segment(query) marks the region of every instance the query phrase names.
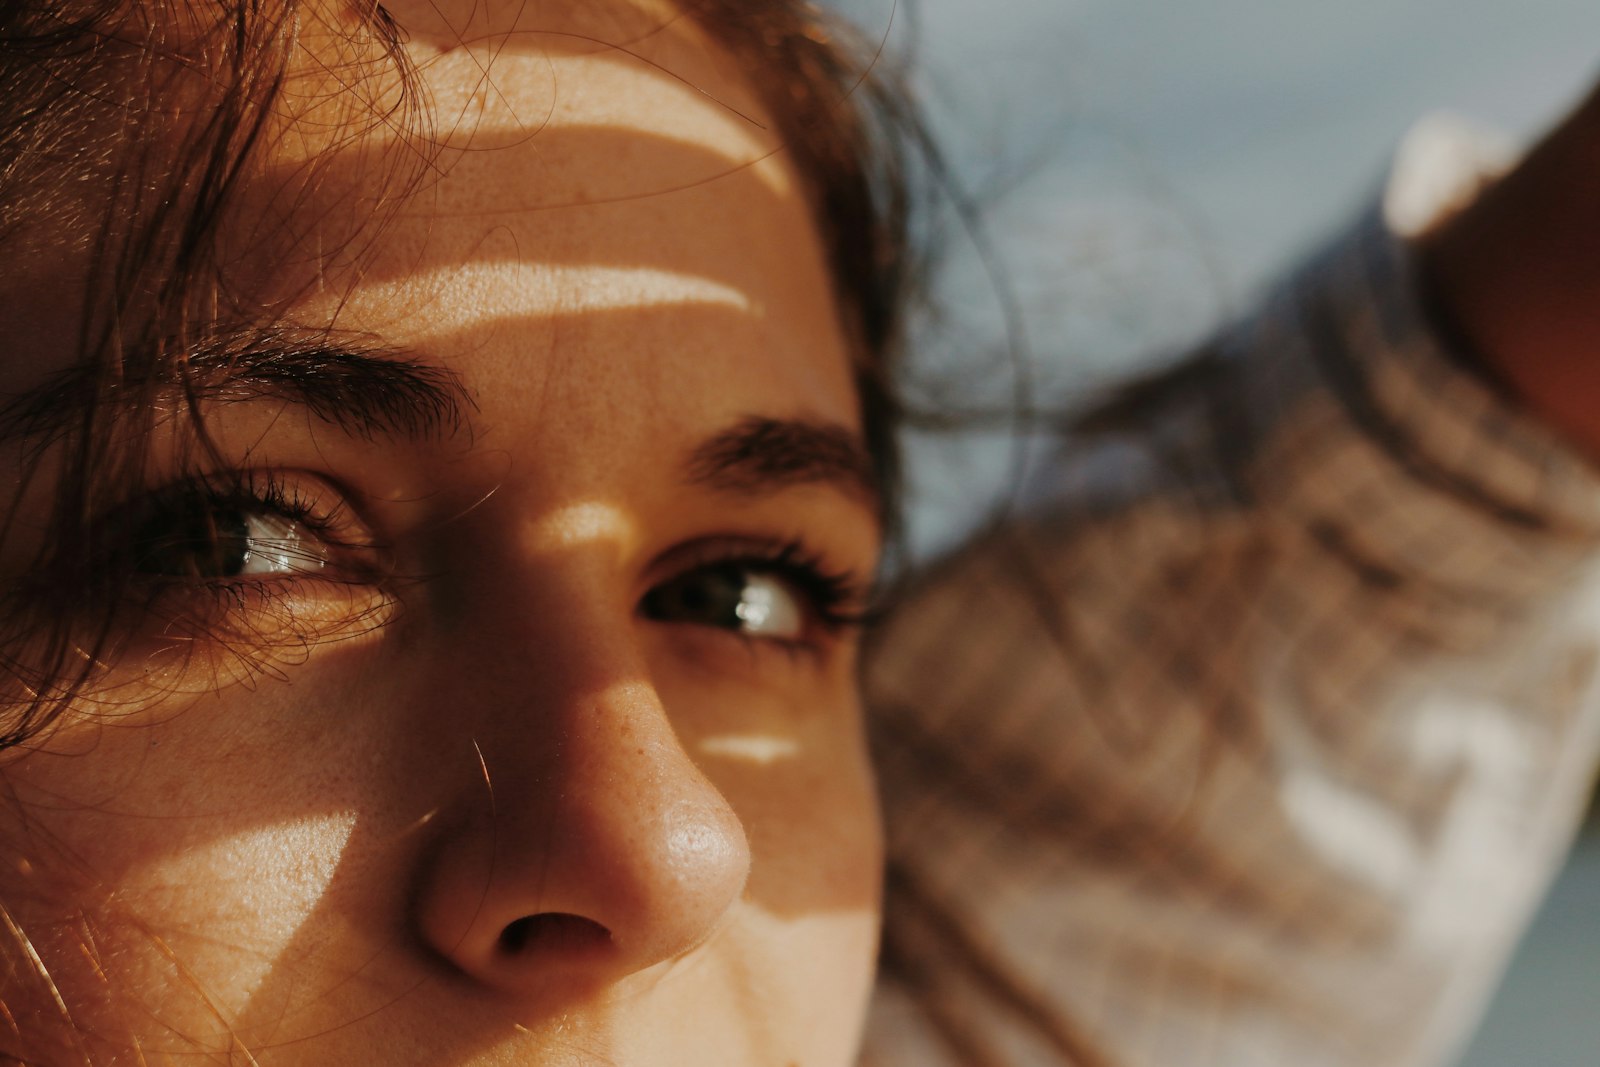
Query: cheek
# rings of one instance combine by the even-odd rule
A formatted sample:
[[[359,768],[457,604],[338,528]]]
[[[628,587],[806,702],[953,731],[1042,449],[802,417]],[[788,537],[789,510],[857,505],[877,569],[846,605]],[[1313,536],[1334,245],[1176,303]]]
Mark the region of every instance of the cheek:
[[[875,970],[879,923],[877,911],[863,908],[783,917],[757,909],[746,909],[737,925],[718,936],[718,951],[685,963],[681,970],[660,983],[656,990],[676,1009],[652,1026],[623,1026],[615,1030],[616,1052],[606,1063],[657,1064],[662,1043],[703,1048],[707,1032],[715,1033],[716,1056],[686,1062],[752,1064],[854,1065]],[[739,1018],[741,1025],[727,1026],[725,1017]]]
[[[797,1008],[789,1023],[813,1045],[811,1063],[848,1062],[873,977],[881,912],[883,846],[877,800],[863,736],[859,700],[847,670],[829,685],[796,683],[779,699],[768,689],[742,697],[725,686],[700,686],[696,713],[675,715],[675,726],[684,745],[741,819],[753,854],[739,957],[749,965],[742,983],[733,983],[729,995],[737,1002],[759,986]],[[761,1005],[747,1005],[747,1017],[761,1018]],[[750,981],[750,969],[762,976],[761,984]]]
[[[128,1018],[148,1045],[152,1032],[207,1053],[225,1049],[229,1030],[252,1046],[288,1035],[346,1034],[353,1047],[389,1047],[417,1019],[441,1021],[440,1046],[459,1040],[475,1008],[431,980],[410,931],[410,890],[445,786],[482,791],[469,766],[441,759],[442,741],[392,725],[405,714],[404,685],[375,694],[371,672],[334,654],[294,671],[290,684],[266,684],[58,735],[54,748],[0,764],[0,856],[31,856],[28,866],[0,863],[0,900],[29,933],[79,1026],[112,1036]],[[882,852],[876,804],[850,672],[774,674],[782,652],[753,681],[654,661],[673,736],[741,822],[753,856],[745,891],[703,953],[684,959],[645,1001],[618,1001],[617,1062],[660,1063],[663,1048],[701,1048],[706,1041],[749,1048],[730,1062],[780,1062],[773,1049],[794,1050],[800,1063],[849,1063],[872,977],[878,923]],[[45,1019],[54,1004],[44,984],[26,998],[5,989],[5,1007]],[[77,1062],[64,1044],[43,1048],[41,1062]],[[286,1053],[288,1062],[373,1062],[370,1056],[302,1061]],[[0,943],[0,967],[24,956]],[[412,1016],[386,1010],[404,1001]]]
[[[23,1013],[40,1012],[45,995],[62,997],[80,1033],[95,1033],[115,1047],[120,1028],[173,1035],[185,1049],[204,1050],[221,1042],[288,959],[308,957],[304,935],[335,877],[356,822],[351,814],[304,816],[247,828],[204,818],[177,820],[135,815],[126,810],[44,812],[36,802],[26,809],[27,862],[13,864],[0,881],[0,896],[14,917],[13,943],[0,948],[0,957],[12,955],[25,937],[38,958],[31,994],[6,990],[5,999]],[[14,807],[3,813],[8,832],[19,826]],[[273,1007],[280,1017],[302,1007],[281,1002]]]
[[[740,650],[744,666],[759,662],[758,684],[749,684],[732,669],[726,676],[668,668],[656,670],[657,684],[680,744],[738,815],[750,844],[753,862],[745,898],[778,919],[818,913],[877,912],[883,857],[880,817],[853,673],[845,659],[821,671],[774,649]]]
[[[25,937],[40,956],[28,996],[5,989],[4,1004],[34,1011],[60,993],[79,1029],[101,1033],[113,1047],[119,1027],[181,1036],[181,1045],[205,1049],[217,1043],[244,1013],[287,962],[313,959],[327,938],[317,913],[337,884],[358,824],[356,798],[333,794],[304,777],[292,780],[283,770],[305,754],[287,752],[281,736],[239,729],[240,722],[280,722],[267,701],[237,689],[183,708],[121,709],[111,723],[69,723],[48,739],[48,749],[20,755],[0,766],[6,788],[0,806],[0,852],[17,860],[0,866],[0,901],[13,914],[16,930],[0,951],[0,965],[30,953],[19,943]],[[296,999],[309,999],[316,991],[303,988]],[[280,1014],[296,1006],[278,1003]]]
[[[750,842],[752,862],[741,923],[724,937],[728,951],[704,966],[721,969],[722,991],[717,998],[751,1020],[770,1016],[772,1003],[785,1003],[783,1047],[805,1051],[798,1062],[825,1064],[853,1063],[874,976],[881,919],[883,840],[874,780],[863,734],[860,704],[849,669],[822,685],[797,679],[779,699],[767,687],[748,693],[698,677],[677,687],[670,680],[661,687],[681,743],[738,815]],[[618,1062],[649,1062],[642,1047],[637,1061],[624,1054]],[[755,1054],[729,1062],[760,1062]]]
[[[876,910],[881,879],[882,845],[875,796],[865,758],[855,745],[825,744],[803,732],[795,754],[763,765],[742,765],[725,757],[706,761],[706,772],[740,816],[750,840],[753,861],[746,899],[780,919],[806,914]]]

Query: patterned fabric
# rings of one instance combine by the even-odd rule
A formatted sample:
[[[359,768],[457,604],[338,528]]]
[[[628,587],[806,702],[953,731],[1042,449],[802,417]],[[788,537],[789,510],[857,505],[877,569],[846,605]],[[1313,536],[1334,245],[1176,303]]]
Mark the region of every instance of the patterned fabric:
[[[1445,1063],[1464,1041],[1574,833],[1600,752],[1600,490],[1595,473],[1446,354],[1418,310],[1404,244],[1378,212],[1280,288],[1261,311],[1180,367],[1067,433],[1059,458],[1019,511],[923,577],[876,640],[867,675],[891,844],[887,970],[869,1034],[869,1064],[1059,1063],[1061,1052],[1117,1067],[1412,1067]],[[912,1001],[939,1006],[936,1028]]]

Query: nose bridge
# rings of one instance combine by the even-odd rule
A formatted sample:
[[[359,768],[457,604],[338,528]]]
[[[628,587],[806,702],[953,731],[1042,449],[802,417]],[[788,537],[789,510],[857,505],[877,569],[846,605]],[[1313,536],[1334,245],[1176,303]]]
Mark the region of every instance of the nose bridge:
[[[605,775],[624,745],[667,759],[676,743],[638,642],[628,576],[623,566],[633,529],[620,510],[601,503],[587,502],[542,510],[537,517],[516,523],[496,516],[495,525],[515,532],[502,547],[486,546],[467,581],[452,656],[487,788],[503,792],[526,785],[547,796],[560,796],[563,781],[578,772]]]
[[[503,575],[482,611],[498,624],[472,627],[474,635],[460,650],[460,723],[476,764],[455,777],[420,879],[418,922],[425,940],[460,970],[489,985],[509,990],[576,989],[610,981],[690,950],[711,935],[741,894],[750,862],[743,826],[722,796],[679,745],[671,720],[650,679],[624,575],[606,546],[589,543],[529,554],[515,579]]]
[[[534,703],[545,706],[545,726],[564,727],[560,711],[611,706],[626,711],[627,701],[598,701],[603,694],[623,695],[630,686],[648,686],[648,671],[633,634],[631,592],[623,565],[633,530],[620,510],[601,503],[580,503],[546,510],[535,518],[518,522],[495,515],[491,524],[513,531],[503,543],[454,546],[453,551],[478,560],[452,583],[463,587],[452,595],[453,653],[467,687],[483,690],[488,704],[476,718],[480,728],[490,735],[509,725],[513,735],[529,735],[517,716],[502,714],[505,708]]]
[[[629,585],[619,565],[617,546],[608,542],[593,542],[534,553],[524,566],[494,582],[478,617],[494,624],[465,627],[463,653],[475,666],[487,703],[478,719],[483,743],[523,761],[537,765],[556,755],[563,761],[603,759],[629,738],[643,744],[671,740],[670,724],[651,681],[650,668],[640,646]]]

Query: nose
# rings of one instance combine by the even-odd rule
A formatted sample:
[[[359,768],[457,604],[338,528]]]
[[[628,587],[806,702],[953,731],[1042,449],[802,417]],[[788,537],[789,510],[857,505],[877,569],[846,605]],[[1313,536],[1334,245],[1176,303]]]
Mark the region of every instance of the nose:
[[[434,821],[416,892],[416,925],[425,945],[460,973],[483,987],[516,996],[582,996],[686,953],[712,937],[741,896],[751,858],[742,824],[720,793],[683,751],[661,702],[641,671],[614,669],[631,657],[599,652],[591,645],[564,663],[548,655],[517,673],[538,679],[515,707],[472,718],[483,727],[464,745],[455,802]]]

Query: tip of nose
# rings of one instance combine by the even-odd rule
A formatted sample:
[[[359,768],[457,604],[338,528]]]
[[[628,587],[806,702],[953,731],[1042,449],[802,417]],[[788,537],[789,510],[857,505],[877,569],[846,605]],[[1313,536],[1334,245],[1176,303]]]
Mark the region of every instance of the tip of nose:
[[[497,953],[503,957],[517,959],[554,954],[577,956],[587,955],[610,947],[612,939],[610,931],[601,924],[581,916],[563,913],[543,913],[521,917],[507,924],[501,931],[496,944]]]

